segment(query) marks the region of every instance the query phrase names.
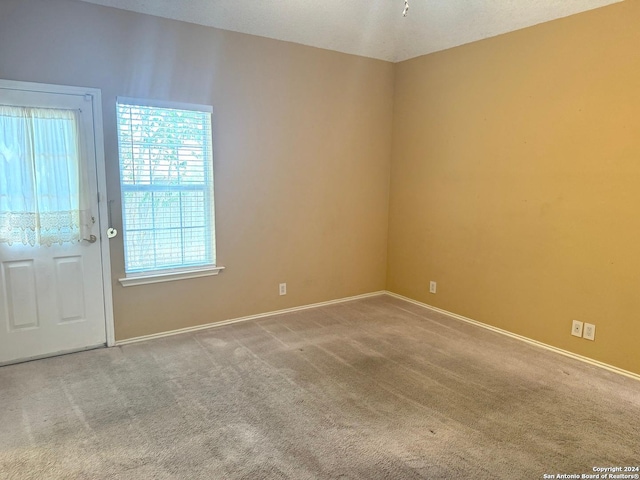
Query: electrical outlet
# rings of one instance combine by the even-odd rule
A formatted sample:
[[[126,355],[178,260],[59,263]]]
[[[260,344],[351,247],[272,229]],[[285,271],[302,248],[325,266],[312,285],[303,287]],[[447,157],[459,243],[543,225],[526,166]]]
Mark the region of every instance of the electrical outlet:
[[[595,340],[595,325],[587,323],[584,324],[584,329],[583,338],[593,341]]]
[[[573,320],[571,333],[573,336],[582,337],[583,331],[583,322],[577,320]]]
[[[430,281],[429,290],[430,293],[432,294],[436,294],[437,288],[437,283],[434,281]]]
[[[280,283],[279,286],[279,295],[286,295],[287,291],[287,287],[286,283]]]

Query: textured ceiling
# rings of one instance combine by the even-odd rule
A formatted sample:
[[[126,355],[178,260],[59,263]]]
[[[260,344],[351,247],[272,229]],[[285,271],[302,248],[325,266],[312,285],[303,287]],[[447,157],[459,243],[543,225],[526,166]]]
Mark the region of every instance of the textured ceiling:
[[[83,0],[88,2],[240,32],[288,41],[353,54],[396,62],[489,37],[618,2],[624,0],[409,0],[410,8],[407,18],[402,17],[404,0]]]

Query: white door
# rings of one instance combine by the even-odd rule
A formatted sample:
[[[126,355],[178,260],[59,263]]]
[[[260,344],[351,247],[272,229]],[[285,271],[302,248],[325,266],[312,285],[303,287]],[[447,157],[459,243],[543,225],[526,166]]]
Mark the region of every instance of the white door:
[[[48,245],[42,241],[32,245],[18,241],[0,242],[0,365],[28,359],[42,357],[105,345],[106,341],[105,309],[99,225],[98,195],[93,107],[93,97],[89,95],[52,93],[21,90],[5,86],[13,82],[0,84],[0,106],[13,107],[29,107],[76,112],[73,132],[78,134],[76,161],[82,162],[80,168],[85,168],[83,185],[88,189],[84,198],[89,199],[84,212],[92,217],[95,222],[88,235],[86,230],[81,236],[82,240]],[[10,138],[12,130],[0,125],[0,162],[17,162],[15,138]],[[4,221],[5,235],[8,226],[7,202],[1,203],[15,188],[14,178],[0,178],[0,222]],[[43,158],[56,154],[45,152]],[[3,176],[9,176],[7,167]]]

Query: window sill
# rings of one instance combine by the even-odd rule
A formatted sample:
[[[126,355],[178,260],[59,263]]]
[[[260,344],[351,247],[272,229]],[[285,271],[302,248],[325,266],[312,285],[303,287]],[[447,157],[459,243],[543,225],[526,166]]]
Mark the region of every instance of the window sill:
[[[221,266],[217,266],[215,267],[208,267],[168,272],[136,275],[118,279],[120,283],[123,287],[128,287],[149,284],[166,282],[187,279],[216,275],[226,267]]]

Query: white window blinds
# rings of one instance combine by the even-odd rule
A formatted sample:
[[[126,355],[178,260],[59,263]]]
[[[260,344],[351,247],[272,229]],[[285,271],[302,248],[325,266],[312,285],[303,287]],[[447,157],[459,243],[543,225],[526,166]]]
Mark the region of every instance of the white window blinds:
[[[119,98],[117,108],[125,253],[125,270],[129,274],[216,265],[215,244],[211,120],[211,110],[180,105],[180,109],[153,105],[148,102]]]

